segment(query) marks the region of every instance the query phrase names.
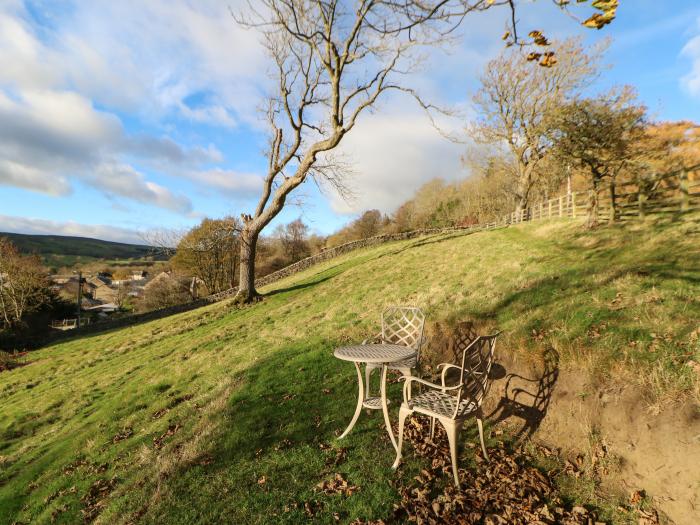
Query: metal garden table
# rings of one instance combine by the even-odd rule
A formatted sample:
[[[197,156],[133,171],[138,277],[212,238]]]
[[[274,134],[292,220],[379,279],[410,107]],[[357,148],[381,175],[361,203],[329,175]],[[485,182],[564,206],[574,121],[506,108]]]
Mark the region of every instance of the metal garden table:
[[[335,350],[334,356],[339,359],[354,362],[358,378],[358,401],[354,415],[350,423],[339,439],[344,438],[353,428],[363,408],[376,410],[382,409],[387,430],[394,448],[397,449],[397,444],[391,428],[386,396],[386,385],[387,365],[399,361],[415,357],[418,352],[414,349],[406,346],[390,344],[367,344],[341,347]],[[360,363],[381,364],[381,378],[380,397],[365,397],[365,391]]]

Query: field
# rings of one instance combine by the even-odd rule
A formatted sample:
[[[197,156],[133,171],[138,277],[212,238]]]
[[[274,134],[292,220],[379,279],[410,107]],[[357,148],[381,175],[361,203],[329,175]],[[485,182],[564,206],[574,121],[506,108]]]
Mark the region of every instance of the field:
[[[54,269],[83,265],[99,261],[116,266],[123,265],[142,264],[148,261],[164,259],[159,254],[155,253],[153,248],[145,245],[138,245],[107,241],[89,238],[53,235],[30,235],[0,232],[0,236],[9,238],[21,252],[29,254],[36,254],[42,257],[44,264]]]
[[[408,483],[426,463],[405,448],[406,465],[397,473],[390,469],[394,452],[384,435],[380,414],[362,415],[354,431],[341,443],[334,438],[353,414],[356,384],[353,367],[332,357],[333,348],[375,332],[381,310],[389,304],[420,304],[431,322],[471,319],[483,330],[503,329],[499,353],[537,355],[547,348],[556,348],[563,367],[576,367],[599,382],[626,381],[644,391],[648,407],[677,402],[700,403],[699,376],[688,363],[699,362],[697,320],[700,316],[700,250],[698,222],[583,231],[580,224],[565,220],[530,224],[485,233],[440,235],[388,244],[347,254],[263,289],[265,301],[237,310],[225,302],[137,326],[65,342],[31,353],[28,365],[0,374],[0,523],[68,523],[96,519],[103,523],[181,523],[206,522],[251,523],[305,523],[311,514],[320,523],[346,522],[390,517],[399,496],[394,480]],[[325,494],[316,487],[338,473],[359,489],[351,495]],[[465,446],[463,461],[467,465],[475,454]],[[603,518],[619,520],[613,511],[602,509]],[[398,385],[392,385],[391,398],[398,402]],[[463,442],[474,441],[473,432],[464,432]]]

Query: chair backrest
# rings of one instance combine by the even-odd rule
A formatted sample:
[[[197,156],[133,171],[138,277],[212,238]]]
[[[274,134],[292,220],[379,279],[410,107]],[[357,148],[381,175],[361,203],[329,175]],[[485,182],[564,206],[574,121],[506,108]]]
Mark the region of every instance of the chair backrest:
[[[492,335],[478,337],[463,351],[461,367],[457,406],[459,406],[462,400],[466,400],[470,403],[474,403],[476,407],[480,406],[491,385],[489,377],[494,358],[496,341],[500,332]]]
[[[419,352],[422,344],[425,316],[419,307],[403,307],[393,306],[384,310],[382,314],[382,339],[387,342],[412,348]]]

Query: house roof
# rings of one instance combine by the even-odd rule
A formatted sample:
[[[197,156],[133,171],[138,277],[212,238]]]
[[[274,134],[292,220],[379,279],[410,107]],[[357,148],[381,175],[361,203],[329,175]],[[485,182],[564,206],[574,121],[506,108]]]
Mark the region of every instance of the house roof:
[[[86,282],[86,283],[91,285],[95,287],[100,287],[109,286],[109,283],[106,282],[102,279],[98,277],[89,277]]]

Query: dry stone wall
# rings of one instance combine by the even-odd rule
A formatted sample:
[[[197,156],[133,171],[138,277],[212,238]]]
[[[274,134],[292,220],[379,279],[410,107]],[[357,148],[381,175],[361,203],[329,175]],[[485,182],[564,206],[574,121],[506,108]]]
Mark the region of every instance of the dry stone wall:
[[[461,231],[467,233],[507,226],[506,222],[478,226],[456,227],[437,229],[423,229],[398,233],[381,235],[350,242],[324,250],[256,280],[256,288],[263,287],[307,269],[315,265],[355,250],[379,245],[389,242],[411,239],[428,235],[441,234]],[[53,342],[78,335],[83,336],[142,323],[188,311],[233,297],[239,289],[235,287],[188,303],[173,306],[153,311],[114,318],[84,326],[79,329],[53,332],[48,336],[25,342],[26,347],[34,348]]]
[[[350,242],[324,250],[319,253],[296,262],[256,280],[256,289],[265,286],[309,268],[315,265],[358,249],[379,245],[388,242],[410,239],[425,235],[443,233],[452,231],[465,230],[470,228],[447,228],[443,229],[424,229],[392,234],[386,234]],[[210,301],[215,302],[235,295],[238,289],[237,287],[209,296]]]
[[[405,240],[427,235],[461,232],[469,233],[499,228],[518,223],[545,219],[570,217],[575,218],[583,212],[583,205],[579,202],[584,194],[575,192],[539,203],[518,213],[514,212],[503,217],[499,220],[486,224],[436,229],[422,229],[406,232],[382,235],[350,242],[325,250],[256,280],[256,287],[260,288],[309,268],[317,264],[361,248],[371,247],[388,242]],[[153,320],[194,309],[232,297],[237,293],[238,287],[234,288],[188,303],[149,312],[110,319],[73,330],[50,333],[48,341],[45,336],[40,340],[26,342],[23,346],[34,347],[68,337],[100,332]],[[689,183],[687,179],[687,171],[698,172],[700,165],[683,171],[686,175],[686,179],[681,178],[681,191],[685,190],[686,200],[681,199],[681,210],[696,210],[700,202],[700,180],[694,178]],[[677,172],[665,176],[678,176]],[[693,203],[693,207],[689,207],[688,201]],[[674,204],[674,210],[679,207]]]

